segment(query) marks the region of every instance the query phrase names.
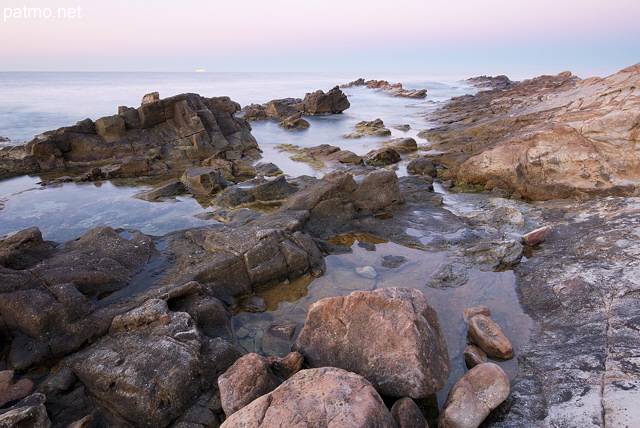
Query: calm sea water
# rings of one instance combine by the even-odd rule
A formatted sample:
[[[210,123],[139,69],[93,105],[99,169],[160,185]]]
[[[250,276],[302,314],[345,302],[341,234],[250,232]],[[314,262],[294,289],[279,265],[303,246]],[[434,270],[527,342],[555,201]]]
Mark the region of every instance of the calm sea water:
[[[302,132],[286,132],[274,122],[252,122],[253,132],[264,152],[262,161],[274,162],[285,172],[294,176],[303,174],[321,176],[324,172],[315,170],[305,163],[291,161],[289,154],[277,151],[276,146],[283,143],[310,146],[327,143],[362,154],[379,146],[380,138],[343,139],[343,135],[353,132],[353,127],[358,121],[380,118],[389,126],[409,124],[413,130],[407,132],[393,130],[394,136],[413,136],[429,125],[423,117],[425,113],[451,97],[470,92],[474,89],[460,82],[466,75],[448,75],[434,76],[410,74],[371,76],[361,73],[47,73],[43,72],[15,73],[0,73],[0,135],[15,141],[26,141],[45,131],[73,124],[88,117],[94,119],[115,113],[119,105],[138,106],[143,95],[156,90],[164,97],[186,92],[194,92],[206,96],[229,96],[243,106],[252,103],[263,103],[275,98],[302,97],[307,93],[318,89],[327,90],[336,85],[350,82],[360,77],[402,82],[406,88],[424,88],[428,90],[428,98],[419,100],[395,98],[362,87],[346,88],[352,106],[342,114],[309,118],[312,127]],[[159,204],[134,199],[132,195],[150,186],[128,183],[67,184],[55,187],[41,188],[35,184],[41,179],[37,176],[26,176],[0,181],[0,235],[31,226],[39,226],[47,239],[62,241],[75,238],[90,228],[104,224],[117,228],[135,228],[152,235],[162,235],[176,229],[191,227],[207,223],[194,216],[207,210],[192,198],[177,198],[174,203]]]

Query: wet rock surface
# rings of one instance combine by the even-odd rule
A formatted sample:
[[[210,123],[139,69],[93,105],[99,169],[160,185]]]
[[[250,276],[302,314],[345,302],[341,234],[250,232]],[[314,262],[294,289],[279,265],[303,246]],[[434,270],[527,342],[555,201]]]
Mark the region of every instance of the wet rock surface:
[[[503,188],[535,200],[636,194],[640,172],[637,157],[627,155],[638,142],[637,122],[639,95],[640,65],[636,64],[606,78],[592,78],[581,80],[567,71],[554,76],[543,76],[510,85],[505,88],[481,92],[475,95],[456,98],[436,113],[432,119],[444,124],[423,133],[426,137],[435,142],[430,148],[444,152],[433,157],[449,168],[449,175],[461,181],[485,185],[488,189]]]

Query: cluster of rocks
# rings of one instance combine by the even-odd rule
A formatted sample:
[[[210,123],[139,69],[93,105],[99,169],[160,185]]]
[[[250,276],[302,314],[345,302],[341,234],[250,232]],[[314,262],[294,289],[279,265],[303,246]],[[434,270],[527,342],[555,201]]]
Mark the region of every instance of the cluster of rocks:
[[[418,98],[425,98],[427,95],[427,89],[404,89],[402,83],[390,83],[385,80],[370,80],[366,81],[362,78],[360,78],[347,84],[341,85],[344,88],[356,86],[365,86],[368,88],[375,89],[379,91],[395,97]]]
[[[18,174],[34,173],[81,165],[112,165],[92,172],[84,178],[97,178],[162,174],[191,165],[197,165],[206,158],[234,159],[259,157],[260,150],[247,122],[234,116],[241,107],[227,97],[206,98],[196,94],[183,94],[163,99],[156,92],[145,96],[139,108],[119,107],[118,114],[94,120],[86,119],[74,125],[45,133],[24,145],[1,147],[0,152],[0,178]]]
[[[448,177],[467,183],[481,184],[489,189],[500,188],[534,200],[637,194],[640,177],[640,163],[636,156],[630,156],[639,140],[637,112],[640,100],[640,63],[605,78],[590,78],[582,80],[566,71],[555,76],[543,76],[508,85],[504,88],[480,92],[475,95],[456,98],[433,114],[432,120],[438,121],[442,124],[421,134],[434,143],[431,148],[442,153],[432,157],[438,162],[448,167]]]
[[[287,129],[304,129],[309,127],[309,123],[300,117],[302,115],[314,116],[340,113],[349,108],[350,104],[346,95],[337,86],[326,92],[319,90],[305,95],[304,99],[296,98],[288,98],[272,100],[264,104],[252,104],[245,107],[243,118],[250,121],[271,120],[281,120],[280,125]]]

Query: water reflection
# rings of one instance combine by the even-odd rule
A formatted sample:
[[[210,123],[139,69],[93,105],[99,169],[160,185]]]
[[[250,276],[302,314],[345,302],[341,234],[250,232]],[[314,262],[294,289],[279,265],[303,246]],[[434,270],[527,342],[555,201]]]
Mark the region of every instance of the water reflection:
[[[492,319],[498,323],[511,341],[517,353],[528,340],[533,323],[520,307],[515,290],[515,276],[512,271],[498,272],[485,272],[472,269],[468,270],[468,279],[463,285],[441,289],[428,286],[433,275],[441,269],[442,265],[454,263],[444,252],[427,252],[380,240],[370,236],[349,234],[334,238],[331,242],[338,245],[350,245],[351,253],[326,256],[327,273],[319,278],[305,277],[255,294],[265,300],[267,311],[260,313],[239,312],[232,319],[239,343],[245,352],[255,352],[265,355],[286,355],[304,323],[309,307],[319,300],[327,297],[344,296],[356,290],[370,290],[389,287],[412,287],[422,291],[431,305],[438,311],[442,330],[448,346],[451,363],[451,375],[445,387],[438,395],[438,400],[442,405],[450,388],[466,371],[463,352],[467,345],[466,340],[467,327],[462,317],[463,309],[480,304],[488,306],[492,312]],[[269,326],[296,324],[295,333],[290,340],[269,334]],[[498,363],[512,380],[517,375],[517,358]],[[384,263],[391,257],[405,259],[400,265]],[[369,273],[374,272],[375,276],[362,274],[365,266]]]

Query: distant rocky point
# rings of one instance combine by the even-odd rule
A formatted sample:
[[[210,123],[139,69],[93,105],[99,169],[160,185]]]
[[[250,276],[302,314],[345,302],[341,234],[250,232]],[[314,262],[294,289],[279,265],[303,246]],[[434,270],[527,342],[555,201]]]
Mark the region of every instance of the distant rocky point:
[[[342,85],[339,87],[345,88],[357,86],[365,86],[368,88],[375,89],[380,92],[382,92],[395,97],[418,98],[425,98],[427,94],[427,89],[404,89],[402,83],[390,83],[385,80],[370,80],[366,81],[362,78],[360,78],[347,84]]]
[[[464,82],[469,83],[478,88],[493,88],[504,89],[515,83],[509,79],[506,75],[490,76],[483,75],[464,80]]]

